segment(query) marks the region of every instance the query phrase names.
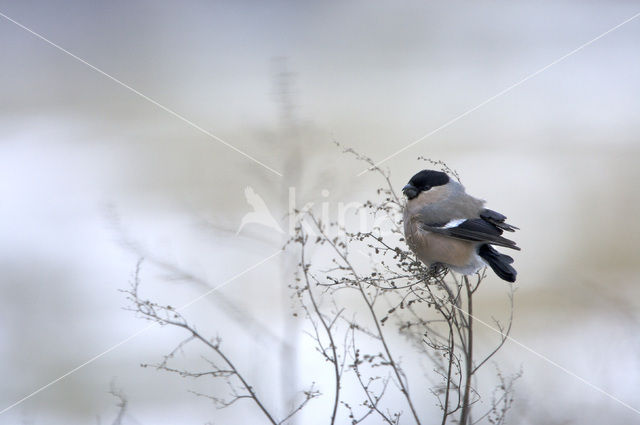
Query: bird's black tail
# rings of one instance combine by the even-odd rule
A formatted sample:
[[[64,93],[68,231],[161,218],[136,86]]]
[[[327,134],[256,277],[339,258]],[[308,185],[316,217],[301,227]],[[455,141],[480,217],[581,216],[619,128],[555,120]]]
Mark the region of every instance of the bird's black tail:
[[[509,264],[513,263],[513,258],[507,255],[501,253],[496,250],[489,244],[482,244],[478,250],[478,255],[485,260],[495,273],[502,279],[509,282],[515,282],[517,273],[515,269]]]

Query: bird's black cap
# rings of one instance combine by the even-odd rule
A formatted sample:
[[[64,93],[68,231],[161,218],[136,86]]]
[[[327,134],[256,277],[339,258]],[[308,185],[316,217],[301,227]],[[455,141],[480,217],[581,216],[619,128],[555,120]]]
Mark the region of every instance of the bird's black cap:
[[[445,173],[440,171],[430,170],[422,170],[411,178],[409,182],[410,183],[417,188],[425,190],[427,187],[431,187],[443,185],[449,183],[449,176]]]
[[[411,199],[416,196],[421,192],[431,189],[432,187],[444,185],[448,183],[450,179],[446,173],[440,171],[430,170],[422,170],[413,176],[408,183],[403,189],[403,191],[408,198]]]

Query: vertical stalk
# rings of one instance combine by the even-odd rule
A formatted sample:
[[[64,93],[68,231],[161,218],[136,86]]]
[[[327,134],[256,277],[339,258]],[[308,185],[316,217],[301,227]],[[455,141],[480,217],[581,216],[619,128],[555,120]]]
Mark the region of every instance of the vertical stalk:
[[[465,377],[465,384],[462,408],[460,419],[460,425],[467,425],[470,412],[469,398],[473,372],[473,328],[472,291],[466,274],[463,278],[465,285],[467,296],[467,343],[465,355],[465,364],[466,368]]]
[[[449,403],[452,374],[453,360],[455,347],[455,343],[453,330],[452,319],[448,319],[449,329],[449,341],[448,352],[449,358],[447,370],[446,388],[445,395],[445,400],[443,410],[443,416],[441,425],[445,425],[447,421],[449,414]],[[453,313],[453,309],[451,312]]]

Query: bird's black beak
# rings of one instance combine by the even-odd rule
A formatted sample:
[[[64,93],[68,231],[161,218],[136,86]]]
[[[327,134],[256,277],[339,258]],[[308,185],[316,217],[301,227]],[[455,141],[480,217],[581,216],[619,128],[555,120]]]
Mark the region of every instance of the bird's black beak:
[[[416,197],[417,196],[419,192],[417,188],[410,183],[403,187],[402,191],[404,194],[408,199],[412,199]]]

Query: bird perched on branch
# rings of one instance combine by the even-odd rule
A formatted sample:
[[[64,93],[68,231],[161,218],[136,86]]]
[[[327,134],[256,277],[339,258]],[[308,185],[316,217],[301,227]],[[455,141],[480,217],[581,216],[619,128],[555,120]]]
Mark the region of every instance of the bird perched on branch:
[[[408,245],[421,261],[428,265],[443,265],[456,272],[467,275],[475,273],[487,264],[502,280],[515,283],[517,272],[512,266],[513,258],[497,251],[492,245],[520,250],[516,243],[502,236],[504,231],[512,232],[519,229],[506,223],[506,217],[500,213],[484,208],[485,201],[473,197],[465,193],[465,188],[446,173],[432,170],[423,170],[413,176],[402,190],[408,199],[404,211],[404,233]]]

